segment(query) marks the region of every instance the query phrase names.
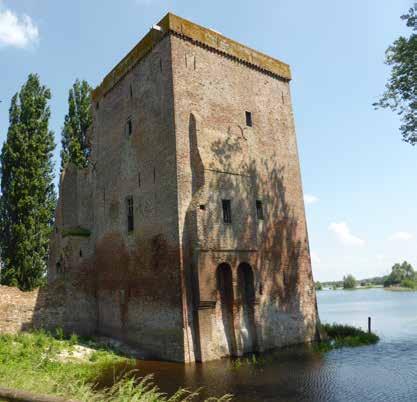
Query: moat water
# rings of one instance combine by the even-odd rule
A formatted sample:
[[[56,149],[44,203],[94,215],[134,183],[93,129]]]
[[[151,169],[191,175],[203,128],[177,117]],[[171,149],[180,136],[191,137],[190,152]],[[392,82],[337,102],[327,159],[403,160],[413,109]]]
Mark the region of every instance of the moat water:
[[[243,402],[272,401],[417,401],[417,292],[392,292],[381,289],[370,289],[353,291],[322,291],[317,294],[319,311],[322,322],[351,324],[366,329],[368,316],[372,317],[373,330],[382,338],[377,345],[354,348],[344,348],[320,355],[301,347],[286,349],[263,355],[258,358],[258,364],[244,364],[240,366],[226,359],[219,361],[194,365],[139,361],[137,366],[140,377],[153,372],[155,381],[162,390],[171,394],[181,386],[194,390],[203,387],[202,400],[208,396],[234,395],[234,400]]]

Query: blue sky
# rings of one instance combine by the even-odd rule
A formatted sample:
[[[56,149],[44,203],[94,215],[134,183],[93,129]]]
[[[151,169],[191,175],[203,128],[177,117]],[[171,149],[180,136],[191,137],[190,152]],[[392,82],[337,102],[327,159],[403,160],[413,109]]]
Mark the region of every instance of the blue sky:
[[[61,128],[66,111],[68,89],[77,77],[88,80],[95,87],[105,75],[168,10],[291,64],[293,73],[292,92],[297,131],[315,280],[339,279],[349,272],[360,278],[388,273],[393,263],[407,258],[417,269],[417,189],[415,177],[417,170],[417,148],[401,142],[398,117],[387,111],[374,111],[372,104],[383,90],[389,70],[383,63],[385,49],[399,35],[408,33],[400,17],[412,4],[412,0],[352,0],[348,1],[232,0],[227,1],[169,0],[88,0],[57,1],[53,0],[0,0],[0,101],[0,142],[4,141],[7,130],[9,100],[21,86],[30,72],[37,72],[53,93],[51,126],[59,144]]]

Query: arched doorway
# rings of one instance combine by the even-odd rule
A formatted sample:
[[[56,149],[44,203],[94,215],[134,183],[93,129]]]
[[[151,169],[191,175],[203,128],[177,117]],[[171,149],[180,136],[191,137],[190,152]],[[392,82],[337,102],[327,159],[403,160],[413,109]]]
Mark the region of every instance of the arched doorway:
[[[216,273],[218,297],[221,309],[221,316],[229,355],[236,355],[236,342],[234,326],[233,303],[234,299],[233,290],[232,273],[230,265],[226,263],[223,263],[218,266]]]
[[[255,304],[255,295],[254,276],[253,271],[250,265],[246,263],[241,263],[238,268],[238,282],[239,296],[241,304],[241,323],[240,327],[243,351],[243,353],[255,352],[258,348],[257,345],[257,341],[254,304]]]

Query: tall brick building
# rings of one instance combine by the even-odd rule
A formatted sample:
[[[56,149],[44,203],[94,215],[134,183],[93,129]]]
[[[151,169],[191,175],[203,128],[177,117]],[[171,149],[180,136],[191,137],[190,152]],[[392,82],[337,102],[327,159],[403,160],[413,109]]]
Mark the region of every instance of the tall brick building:
[[[105,78],[93,93],[94,124],[91,133],[91,165],[83,171],[69,166],[61,177],[60,197],[56,215],[56,228],[51,245],[49,279],[50,283],[64,282],[67,294],[66,328],[83,333],[98,333],[118,338],[147,352],[146,356],[179,361],[203,361],[312,340],[316,335],[317,311],[311,268],[303,198],[289,85],[291,77],[289,66],[207,29],[168,13]]]

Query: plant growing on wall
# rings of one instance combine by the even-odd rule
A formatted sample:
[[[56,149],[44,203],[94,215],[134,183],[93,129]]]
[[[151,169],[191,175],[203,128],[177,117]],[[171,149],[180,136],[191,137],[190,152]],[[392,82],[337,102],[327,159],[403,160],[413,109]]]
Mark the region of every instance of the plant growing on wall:
[[[62,133],[61,170],[65,169],[69,162],[80,168],[85,168],[88,164],[88,158],[90,154],[90,146],[88,138],[88,130],[92,123],[91,106],[91,91],[92,89],[86,81],[80,81],[77,79],[69,91],[68,102],[69,109],[66,116]]]
[[[52,154],[55,147],[53,134],[48,128],[50,113],[48,102],[51,97],[50,90],[41,84],[37,75],[31,73],[19,92],[13,96],[9,112],[9,127],[6,140],[2,148],[0,159],[1,167],[0,238],[2,264],[1,283],[10,286],[17,286],[23,290],[30,290],[42,284],[45,277],[49,241],[56,199],[53,182],[53,167]]]

